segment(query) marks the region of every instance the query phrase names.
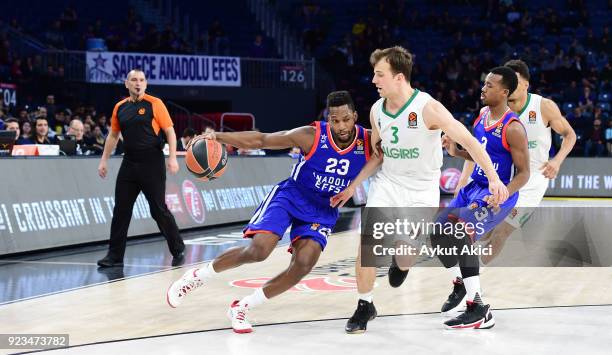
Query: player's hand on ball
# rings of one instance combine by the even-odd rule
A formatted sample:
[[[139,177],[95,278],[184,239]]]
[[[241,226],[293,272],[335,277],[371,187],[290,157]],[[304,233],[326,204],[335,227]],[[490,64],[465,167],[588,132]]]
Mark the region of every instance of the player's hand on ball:
[[[209,133],[205,133],[200,136],[201,137],[205,139],[216,140],[216,133],[214,132],[207,132]]]
[[[554,159],[551,159],[543,164],[540,168],[540,170],[545,177],[549,179],[553,179],[556,178],[560,168],[560,163]]]
[[[507,199],[509,195],[507,188],[499,178],[495,179],[489,179],[489,190],[492,194],[491,199],[498,204],[504,203]]]
[[[191,146],[197,141],[204,139],[216,140],[216,135],[214,132],[210,132],[208,133],[204,133],[200,135],[194,136],[189,142],[185,148],[186,150]]]
[[[355,188],[350,185],[346,188],[346,189],[335,195],[330,198],[330,206],[335,208],[336,207],[340,208],[344,206],[347,201],[353,196],[355,192]]]
[[[175,175],[179,170],[179,166],[176,157],[172,157],[174,158],[168,158],[167,164],[167,170],[173,175]]]

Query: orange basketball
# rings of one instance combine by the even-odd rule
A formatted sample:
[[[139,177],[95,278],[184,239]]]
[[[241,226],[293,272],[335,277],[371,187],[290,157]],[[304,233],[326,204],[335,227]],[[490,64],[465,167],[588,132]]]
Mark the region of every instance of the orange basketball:
[[[214,140],[200,138],[193,142],[187,150],[185,158],[185,163],[188,170],[200,180],[205,181],[216,179],[224,174],[227,161],[227,151],[225,145],[222,144]]]

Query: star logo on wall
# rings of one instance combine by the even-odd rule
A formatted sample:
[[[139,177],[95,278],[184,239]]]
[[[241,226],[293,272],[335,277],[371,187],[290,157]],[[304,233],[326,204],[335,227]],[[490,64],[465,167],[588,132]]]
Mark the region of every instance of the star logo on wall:
[[[95,62],[94,68],[105,68],[105,61],[106,63],[107,59],[103,58],[101,54],[99,54],[97,58],[93,58],[94,64]]]

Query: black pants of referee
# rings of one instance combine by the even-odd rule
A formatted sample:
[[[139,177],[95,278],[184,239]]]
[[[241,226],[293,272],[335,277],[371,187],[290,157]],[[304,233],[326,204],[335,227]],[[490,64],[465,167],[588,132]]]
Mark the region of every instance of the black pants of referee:
[[[149,204],[152,217],[156,222],[161,232],[167,241],[171,255],[176,256],[183,252],[185,247],[174,217],[167,207],[165,201],[165,188],[166,176],[165,159],[162,152],[158,154],[149,154],[138,159],[131,157],[124,157],[117,178],[115,192],[115,203],[111,227],[110,245],[108,256],[117,261],[123,261],[126,246],[128,229],[130,224],[133,208],[138,195],[142,191]]]

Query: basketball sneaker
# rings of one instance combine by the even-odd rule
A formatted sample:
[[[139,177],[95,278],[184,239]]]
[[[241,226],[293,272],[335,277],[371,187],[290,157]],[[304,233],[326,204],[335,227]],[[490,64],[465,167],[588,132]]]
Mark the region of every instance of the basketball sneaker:
[[[461,312],[465,311],[466,293],[466,289],[463,282],[460,278],[456,278],[453,282],[454,285],[453,290],[443,305],[441,311],[443,315],[450,316],[454,316]]]
[[[447,329],[487,329],[491,328],[495,325],[495,321],[490,309],[490,305],[484,305],[480,303],[467,301],[467,306],[465,312],[461,314],[457,317],[447,321],[444,324]]]
[[[377,312],[373,302],[368,302],[360,299],[356,310],[353,315],[348,321],[345,327],[345,331],[350,334],[355,334],[362,333],[366,331],[368,321],[375,319],[377,315]]]
[[[191,268],[179,279],[170,286],[167,291],[167,302],[171,308],[175,308],[179,306],[187,295],[191,292],[200,287],[204,285],[203,279],[197,276],[196,272],[199,268]]]
[[[392,262],[389,268],[388,273],[388,279],[390,286],[396,288],[402,285],[408,274],[409,270],[404,270],[406,271],[401,270],[397,264],[395,256],[392,256]]]
[[[238,300],[235,300],[230,306],[228,310],[227,315],[231,322],[234,333],[249,333],[253,330],[251,325],[248,321],[246,317],[248,310],[248,305],[242,306],[240,305]]]

